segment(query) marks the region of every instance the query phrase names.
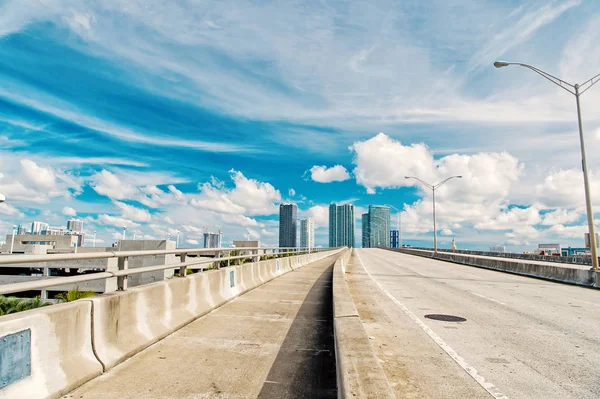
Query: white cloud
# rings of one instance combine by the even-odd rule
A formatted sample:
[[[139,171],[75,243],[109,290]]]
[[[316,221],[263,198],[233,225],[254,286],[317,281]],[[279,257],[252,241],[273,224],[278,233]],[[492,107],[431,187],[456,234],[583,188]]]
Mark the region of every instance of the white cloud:
[[[290,188],[288,191],[288,195],[292,197],[295,196],[296,192],[293,188]]]
[[[106,170],[103,170],[92,176],[91,187],[99,194],[107,196],[113,199],[127,199],[132,197],[138,190],[130,184],[123,181],[114,174]]]
[[[451,229],[445,228],[440,231],[440,235],[445,236],[450,236],[454,235],[454,233]]]
[[[336,165],[332,167],[328,168],[326,166],[322,166],[314,165],[310,170],[311,175],[311,179],[316,182],[325,183],[349,180],[350,176],[346,168],[341,165]]]
[[[315,228],[324,227],[329,227],[329,207],[325,205],[315,205],[308,209],[305,215],[306,217],[310,217],[314,222]]]
[[[587,225],[571,226],[565,226],[562,224],[556,224],[545,231],[548,233],[553,233],[560,237],[573,238],[577,238],[582,240],[582,245],[583,247],[584,234],[588,232],[589,230]]]
[[[524,227],[535,225],[541,222],[541,219],[538,208],[533,206],[525,208],[514,207],[510,209],[503,210],[491,218],[487,218],[475,224],[475,228],[485,230],[502,230],[517,229],[526,226]]]
[[[130,220],[105,214],[99,214],[97,218],[98,222],[102,223],[102,224],[119,228],[125,227],[129,228],[134,227],[139,227],[140,225]]]
[[[542,183],[536,185],[535,190],[538,200],[546,206],[550,208],[570,208],[583,207],[585,204],[585,199],[583,177],[581,170],[572,169],[567,170],[560,170],[552,173],[547,176]],[[589,170],[590,188],[591,196],[595,206],[600,206],[600,176],[593,171]]]
[[[199,245],[199,241],[194,239],[188,239],[185,241],[187,244],[194,245]]]
[[[68,216],[76,216],[77,214],[76,210],[75,209],[71,207],[65,206],[62,211],[63,215]]]
[[[577,221],[581,218],[582,214],[580,211],[576,210],[560,209],[555,210],[544,214],[541,224],[549,226],[567,224],[572,223]]]
[[[123,203],[124,202],[115,201],[114,203],[117,207],[121,209],[123,218],[130,219],[133,221],[140,222],[147,222],[151,220],[151,216],[148,210],[144,209],[138,208],[134,206]]]

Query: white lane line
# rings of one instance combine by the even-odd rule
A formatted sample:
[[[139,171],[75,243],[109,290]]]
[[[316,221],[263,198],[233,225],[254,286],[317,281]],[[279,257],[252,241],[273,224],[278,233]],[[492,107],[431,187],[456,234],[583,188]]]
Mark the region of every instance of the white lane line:
[[[386,290],[371,274],[367,269],[361,259],[357,250],[355,252],[360,262],[367,274],[377,285],[385,295],[389,298],[413,320],[421,329],[425,331],[434,342],[441,348],[465,371],[494,398],[499,399],[510,399],[506,395],[501,392],[495,385],[485,380],[485,378],[478,373],[477,370],[470,365],[453,349],[411,311]]]
[[[506,305],[506,304],[502,302],[496,300],[492,298],[479,294],[475,292],[471,291],[472,294],[477,296],[494,302],[499,304],[507,306]]]

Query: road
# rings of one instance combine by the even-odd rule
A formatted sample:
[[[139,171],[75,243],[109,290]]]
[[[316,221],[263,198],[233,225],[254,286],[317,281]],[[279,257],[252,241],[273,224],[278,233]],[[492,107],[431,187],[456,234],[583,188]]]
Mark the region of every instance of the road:
[[[600,291],[497,272],[378,249],[355,249],[346,273],[349,287],[368,335],[385,372],[398,397],[420,397],[573,398],[600,398]],[[444,314],[466,318],[465,322],[445,322],[424,318],[428,314]]]

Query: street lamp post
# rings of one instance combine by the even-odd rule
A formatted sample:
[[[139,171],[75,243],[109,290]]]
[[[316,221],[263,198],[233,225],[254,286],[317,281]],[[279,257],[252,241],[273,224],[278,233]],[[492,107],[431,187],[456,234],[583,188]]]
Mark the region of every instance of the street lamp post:
[[[178,230],[176,230],[176,248],[178,248],[179,244],[180,231]]]
[[[592,270],[598,270],[599,264],[592,205],[585,148],[582,123],[580,103],[580,96],[588,90],[600,80],[600,73],[580,85],[578,84],[571,84],[533,66],[524,63],[497,61],[493,64],[496,68],[500,68],[512,65],[520,66],[531,70],[535,72],[556,85],[575,96],[576,102],[580,143],[582,162],[582,168],[584,179],[584,185],[586,205],[592,260]]]
[[[93,234],[93,247],[97,246],[96,245],[96,237],[97,231],[94,231]]]
[[[0,193],[0,203],[6,202],[5,201],[5,197],[4,195]]]
[[[126,228],[127,230],[126,226],[123,226],[122,240],[125,240],[126,236]]]
[[[426,182],[417,177],[407,176],[406,175],[405,179],[413,179],[417,180],[423,184],[423,185],[432,190],[433,204],[433,229],[434,237],[433,241],[434,245],[434,253],[437,253],[437,242],[436,219],[436,215],[435,194],[435,190],[437,189],[450,180],[454,178],[463,178],[459,175],[455,175],[457,176],[452,176],[447,178],[441,182],[433,185]]]
[[[10,249],[9,253],[12,254],[13,252],[14,244],[14,240],[16,232],[17,226],[15,225],[13,225],[13,230],[11,238],[11,242]]]

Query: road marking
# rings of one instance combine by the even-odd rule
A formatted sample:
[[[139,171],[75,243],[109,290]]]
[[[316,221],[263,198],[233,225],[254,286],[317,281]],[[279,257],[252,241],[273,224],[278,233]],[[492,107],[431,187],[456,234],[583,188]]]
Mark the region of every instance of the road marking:
[[[502,302],[498,301],[494,299],[471,291],[471,293],[477,296],[494,302],[499,304],[507,306],[506,305],[506,304]]]
[[[510,399],[506,395],[501,392],[495,385],[485,380],[485,378],[478,373],[477,370],[470,365],[453,349],[411,311],[386,290],[378,281],[374,279],[370,272],[368,271],[359,255],[358,251],[355,252],[360,262],[367,274],[386,296],[389,298],[413,320],[421,329],[425,331],[434,342],[441,348],[465,371],[481,386],[493,397],[497,399]]]

